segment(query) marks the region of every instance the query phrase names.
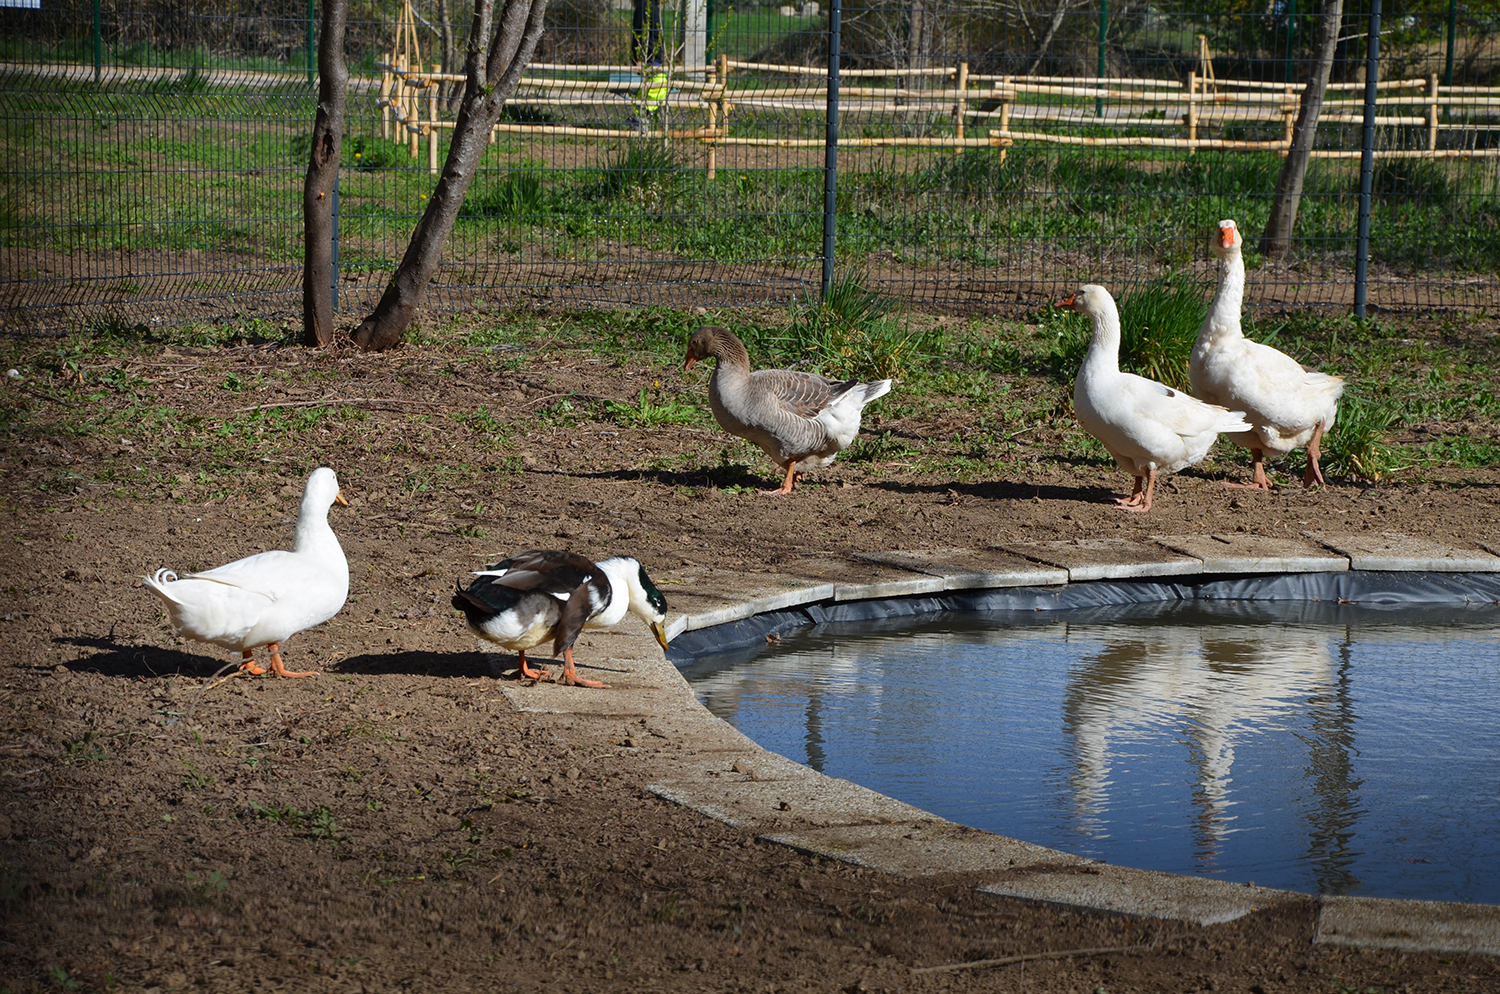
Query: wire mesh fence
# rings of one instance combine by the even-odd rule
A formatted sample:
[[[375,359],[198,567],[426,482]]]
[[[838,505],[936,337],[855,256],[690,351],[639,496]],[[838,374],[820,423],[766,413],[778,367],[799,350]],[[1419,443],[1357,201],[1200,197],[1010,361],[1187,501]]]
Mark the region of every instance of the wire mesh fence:
[[[837,175],[832,247],[835,270],[910,305],[933,310],[1028,313],[1085,279],[1123,288],[1146,281],[1210,278],[1207,236],[1219,218],[1234,217],[1252,245],[1265,223],[1318,38],[1318,15],[1295,2],[1080,6],[1061,0],[866,0],[841,9]],[[721,0],[553,0],[542,46],[506,111],[455,228],[427,304],[440,311],[542,306],[761,305],[818,295],[824,270],[830,16],[826,4],[728,6]],[[74,0],[41,8],[0,6],[0,254],[0,320],[10,332],[66,331],[96,323],[143,324],[300,319],[301,190],[316,99],[314,5],[233,1],[208,12],[176,0],[134,5]],[[1370,223],[1368,302],[1386,311],[1500,311],[1500,14],[1450,0],[1390,5],[1383,11]],[[435,185],[455,116],[469,5],[459,0],[355,0],[346,45],[352,74],[338,194],[337,305],[350,324],[376,304]],[[1251,306],[1349,308],[1354,296],[1368,11],[1347,3],[1290,257],[1251,260]]]

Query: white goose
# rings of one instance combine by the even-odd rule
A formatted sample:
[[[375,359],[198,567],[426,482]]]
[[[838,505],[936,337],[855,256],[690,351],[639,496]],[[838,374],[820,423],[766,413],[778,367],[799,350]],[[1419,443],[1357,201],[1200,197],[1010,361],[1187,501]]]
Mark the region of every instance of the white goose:
[[[252,650],[263,645],[268,651],[273,675],[288,677],[311,676],[315,672],[289,672],[281,659],[280,643],[297,633],[331,619],[345,604],[349,583],[348,563],[326,516],[333,503],[345,504],[334,471],[320,466],[307,479],[296,527],[292,551],[267,551],[204,572],[180,575],[167,568],[143,579],[146,587],[161,598],[173,627],[182,635],[245,654],[240,668],[257,675],[267,672],[255,663]]]
[[[1334,422],[1344,382],[1340,377],[1308,370],[1275,348],[1246,339],[1241,331],[1241,310],[1245,281],[1241,236],[1233,220],[1222,220],[1212,248],[1224,263],[1218,291],[1200,332],[1189,364],[1190,380],[1195,394],[1205,401],[1244,410],[1253,430],[1230,435],[1232,441],[1251,450],[1254,467],[1252,483],[1228,485],[1269,491],[1264,462],[1277,460],[1295,448],[1307,447],[1308,460],[1304,475],[1304,487],[1325,483],[1319,464],[1321,439]]]
[[[1220,432],[1245,431],[1250,427],[1241,413],[1205,403],[1155,381],[1119,370],[1118,357],[1121,331],[1118,310],[1111,295],[1100,285],[1084,285],[1058,305],[1090,316],[1093,330],[1089,348],[1076,379],[1073,396],[1075,415],[1085,431],[1099,439],[1122,468],[1135,478],[1131,495],[1116,501],[1130,512],[1150,511],[1157,472],[1174,472],[1203,460]]]
[[[771,495],[791,494],[801,469],[829,465],[859,434],[863,407],[891,390],[892,379],[861,383],[856,380],[836,381],[811,373],[787,369],[751,370],[748,352],[739,338],[726,328],[710,326],[698,329],[690,338],[684,371],[700,360],[713,356],[717,363],[709,385],[709,401],[716,420],[724,430],[757,444],[786,472],[781,488],[762,492]]]

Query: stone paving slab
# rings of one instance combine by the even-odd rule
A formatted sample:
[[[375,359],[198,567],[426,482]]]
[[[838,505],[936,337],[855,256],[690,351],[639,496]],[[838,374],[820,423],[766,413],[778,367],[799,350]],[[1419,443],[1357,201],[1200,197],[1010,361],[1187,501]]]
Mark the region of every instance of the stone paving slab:
[[[1094,864],[1060,871],[1025,872],[978,888],[983,893],[1047,903],[1147,917],[1187,921],[1201,925],[1224,923],[1278,903],[1308,900],[1307,894],[1103,864]]]
[[[1346,572],[1350,565],[1347,557],[1330,552],[1322,546],[1304,539],[1234,533],[1215,535],[1185,535],[1151,536],[1152,540],[1173,551],[1202,560],[1202,573],[1219,574],[1333,572]]]
[[[1457,548],[1435,540],[1388,532],[1378,533],[1336,534],[1309,532],[1302,533],[1307,537],[1349,558],[1353,569],[1377,571],[1428,572],[1500,572],[1500,557],[1481,550]]]
[[[757,614],[833,599],[834,583],[781,574],[745,574],[709,568],[684,568],[664,573],[654,579],[668,601],[670,611],[666,629],[669,639],[684,631],[710,627],[751,617]]]
[[[1022,586],[1044,586],[1059,585],[1068,582],[1067,574],[1060,570],[1047,568],[1001,550],[957,549],[936,549],[919,551],[892,550],[873,553],[857,553],[856,558],[943,579],[943,590],[989,589]]]
[[[1007,543],[1004,548],[1028,559],[1066,570],[1069,582],[1189,575],[1203,572],[1203,564],[1198,558],[1165,549],[1155,544],[1122,539],[1081,539],[1040,542]]]
[[[1008,871],[1017,867],[1085,865],[1090,861],[1036,845],[996,835],[930,817],[920,821],[878,825],[836,826],[819,829],[801,829],[763,834],[760,839],[784,845],[806,853],[839,860],[901,876],[926,876],[955,872]]]
[[[659,796],[742,829],[793,822],[817,827],[915,821],[932,816],[927,812],[848,781],[815,774],[810,777],[771,781],[745,781],[730,783],[696,781],[652,782],[644,788]]]
[[[1324,898],[1314,939],[1315,944],[1389,948],[1411,951],[1438,951],[1500,955],[1500,906],[1425,901],[1333,896]]]

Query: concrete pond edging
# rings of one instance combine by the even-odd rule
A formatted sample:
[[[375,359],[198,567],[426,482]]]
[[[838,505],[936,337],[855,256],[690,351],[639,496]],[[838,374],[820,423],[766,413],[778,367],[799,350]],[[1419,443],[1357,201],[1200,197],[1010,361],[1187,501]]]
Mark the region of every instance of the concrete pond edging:
[[[614,630],[587,634],[578,641],[581,668],[596,668],[613,689],[603,692],[506,682],[502,691],[516,709],[645,729],[625,742],[641,757],[645,790],[692,810],[800,851],[908,878],[966,871],[987,878],[980,892],[1095,911],[1178,920],[1203,925],[1226,922],[1282,902],[1308,900],[1302,893],[1105,864],[960,825],[848,781],[830,777],[763,748],[702,706],[679,671],[641,626],[627,622]],[[1313,534],[1282,538],[1233,534],[1154,536],[1148,541],[1105,539],[1017,543],[978,549],[901,550],[844,557],[814,555],[789,561],[779,573],[742,573],[697,566],[653,574],[675,610],[667,625],[669,637],[713,630],[725,641],[751,645],[771,632],[807,625],[810,611],[826,613],[893,598],[910,599],[916,611],[950,598],[1009,591],[1018,596],[1054,597],[1070,585],[1091,581],[1224,582],[1276,574],[1348,574],[1320,580],[1380,591],[1384,573],[1425,584],[1418,596],[1451,597],[1456,574],[1475,574],[1483,603],[1500,603],[1500,557],[1483,541],[1463,548],[1425,539],[1368,532],[1361,535]],[[1500,906],[1326,895],[1320,899],[1314,943],[1420,951],[1500,955]]]

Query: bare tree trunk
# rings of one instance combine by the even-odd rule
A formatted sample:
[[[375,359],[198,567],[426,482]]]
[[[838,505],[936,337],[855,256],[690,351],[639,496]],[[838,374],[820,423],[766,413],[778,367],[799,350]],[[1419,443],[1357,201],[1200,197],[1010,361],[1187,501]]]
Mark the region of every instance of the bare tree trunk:
[[[908,14],[907,63],[910,70],[919,70],[925,68],[924,56],[926,47],[925,32],[927,28],[923,0],[911,0]],[[923,88],[924,77],[914,71],[909,79],[908,90],[915,91]]]
[[[319,49],[319,97],[311,144],[310,161],[304,184],[304,284],[303,288],[304,344],[317,347],[329,345],[334,337],[332,298],[332,242],[334,189],[338,176],[347,84],[347,69],[343,53],[348,0],[324,0]]]
[[[1049,22],[1048,27],[1043,37],[1039,42],[1035,56],[1026,71],[1026,75],[1033,75],[1042,62],[1055,35],[1061,25],[1065,15],[1071,6],[1070,0],[1058,0],[1058,5]]]
[[[455,54],[452,21],[451,0],[439,0],[438,11],[441,46],[441,57],[442,71],[446,74],[455,72]],[[458,83],[444,82],[440,91],[440,97],[444,107],[450,110],[455,109],[463,89]]]
[[[495,0],[477,0],[470,31],[465,64],[466,85],[447,158],[441,176],[398,269],[374,311],[353,331],[353,342],[366,351],[381,351],[395,346],[410,323],[439,264],[441,254],[478,165],[489,144],[489,135],[532,57],[544,27],[545,0],[506,0],[498,24],[494,21]]]
[[[1292,142],[1277,182],[1270,214],[1258,248],[1266,258],[1281,259],[1288,255],[1323,102],[1339,38],[1343,0],[1324,0],[1319,27],[1316,59],[1310,68],[1297,119],[1293,127]]]

